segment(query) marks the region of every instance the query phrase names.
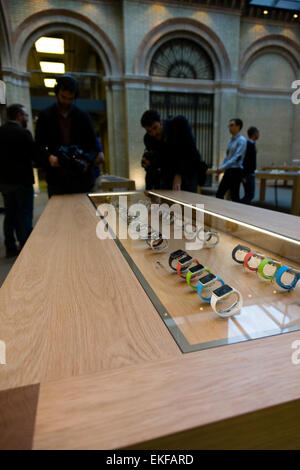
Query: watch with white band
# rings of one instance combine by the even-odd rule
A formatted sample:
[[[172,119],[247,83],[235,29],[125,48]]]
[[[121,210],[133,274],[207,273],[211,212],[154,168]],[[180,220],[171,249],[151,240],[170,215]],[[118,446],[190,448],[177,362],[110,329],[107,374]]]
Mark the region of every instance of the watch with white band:
[[[213,309],[220,317],[225,318],[229,317],[240,312],[243,302],[242,296],[240,292],[230,286],[226,284],[214,290],[211,297],[211,306]]]
[[[197,239],[202,242],[203,242],[204,246],[205,247],[210,248],[214,247],[219,243],[220,237],[218,233],[217,232],[208,230],[203,227],[201,227],[201,228],[197,230]]]

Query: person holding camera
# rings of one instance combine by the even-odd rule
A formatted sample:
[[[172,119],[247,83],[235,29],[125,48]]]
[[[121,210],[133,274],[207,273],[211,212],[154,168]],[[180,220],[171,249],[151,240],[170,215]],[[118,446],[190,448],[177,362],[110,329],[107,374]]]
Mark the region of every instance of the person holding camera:
[[[13,257],[18,255],[19,251],[24,245],[28,238],[33,228],[33,207],[34,193],[33,189],[34,179],[32,164],[36,162],[36,148],[31,132],[27,129],[28,117],[28,113],[26,107],[21,104],[12,104],[7,109],[7,113],[8,121],[0,127],[0,192],[2,192],[5,208],[4,227],[4,238],[7,258]],[[19,248],[16,243],[16,238],[19,243]]]
[[[36,125],[36,142],[40,150],[42,165],[46,171],[46,178],[48,185],[48,195],[75,193],[88,192],[93,188],[96,176],[95,165],[99,164],[97,157],[99,152],[95,133],[89,115],[73,104],[78,95],[78,87],[77,80],[68,74],[57,78],[55,89],[56,103],[41,112]]]

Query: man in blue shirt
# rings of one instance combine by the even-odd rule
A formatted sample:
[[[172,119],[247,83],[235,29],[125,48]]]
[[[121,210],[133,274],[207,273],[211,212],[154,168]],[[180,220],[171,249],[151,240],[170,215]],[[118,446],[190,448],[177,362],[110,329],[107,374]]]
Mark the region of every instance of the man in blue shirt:
[[[243,162],[247,145],[247,141],[240,133],[243,126],[242,120],[237,118],[229,120],[229,130],[232,136],[227,146],[227,150],[222,164],[217,170],[217,174],[225,173],[219,185],[216,195],[217,198],[223,199],[227,191],[229,190],[232,201],[236,202],[240,201],[239,193],[243,172]]]

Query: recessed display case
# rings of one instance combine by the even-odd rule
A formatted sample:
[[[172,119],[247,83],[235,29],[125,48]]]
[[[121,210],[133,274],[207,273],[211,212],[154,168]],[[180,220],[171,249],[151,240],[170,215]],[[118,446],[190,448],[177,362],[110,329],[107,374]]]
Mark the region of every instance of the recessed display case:
[[[231,203],[230,210],[225,210],[226,200],[220,209],[216,199],[187,194],[177,200],[166,192],[136,192],[90,194],[89,198],[97,209],[101,226],[98,230],[106,230],[109,237],[113,237],[120,250],[182,352],[186,353],[300,330],[300,274],[300,239],[294,235],[293,227],[284,227],[284,215],[277,213]],[[192,277],[192,286],[187,283],[186,274],[189,268],[194,276],[198,263],[205,268],[203,275],[213,274],[224,282],[213,284],[205,293],[208,299],[223,283],[227,287],[218,290],[215,295],[221,295],[220,304],[224,303],[226,315],[220,315],[213,307],[213,302],[200,298],[197,281],[202,277]],[[182,277],[176,270],[178,262],[171,263],[170,254],[181,249],[194,260],[190,263],[188,259],[183,260]],[[226,311],[226,302],[233,291],[238,291],[240,303],[234,314],[230,315],[230,304]],[[134,204],[142,204],[147,210],[147,220],[142,219]],[[152,228],[153,208],[159,212],[158,227]],[[159,233],[161,239],[167,240],[160,250]],[[170,229],[170,236],[164,234],[166,227]],[[154,235],[155,243],[151,242],[151,228]]]

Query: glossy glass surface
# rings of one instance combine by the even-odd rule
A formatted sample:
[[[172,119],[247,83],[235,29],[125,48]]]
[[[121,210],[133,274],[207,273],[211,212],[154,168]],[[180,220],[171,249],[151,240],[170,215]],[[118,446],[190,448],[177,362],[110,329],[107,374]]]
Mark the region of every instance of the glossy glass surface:
[[[171,236],[166,250],[157,254],[148,246],[145,240],[115,237],[116,243],[178,345],[183,353],[281,334],[300,329],[300,280],[293,290],[284,290],[273,280],[263,279],[256,271],[251,271],[232,258],[232,253],[237,244],[259,253],[283,265],[290,266],[294,271],[285,273],[283,281],[288,283],[300,268],[300,243],[292,239],[280,239],[265,231],[260,232],[244,226],[237,221],[233,223],[222,219],[218,214],[210,214],[204,218],[205,229],[216,231],[219,235],[219,243],[211,249],[205,245],[195,250],[188,250],[186,238],[174,239],[174,229],[178,221],[177,217],[171,228]],[[210,270],[212,274],[219,276],[226,284],[241,292],[243,303],[240,312],[232,317],[222,318],[214,312],[209,302],[204,302],[199,296],[169,265],[170,254],[179,250],[184,251]],[[89,195],[95,207],[104,203],[113,203],[117,214],[115,226],[112,218],[106,216],[113,234],[119,235],[120,223],[128,225],[122,209],[123,219],[119,218],[118,196]],[[141,193],[127,195],[128,206],[143,200],[150,210],[152,201]],[[248,250],[240,250],[236,253],[240,262]],[[161,197],[159,203],[168,203]],[[176,266],[177,260],[174,260],[172,265]]]

